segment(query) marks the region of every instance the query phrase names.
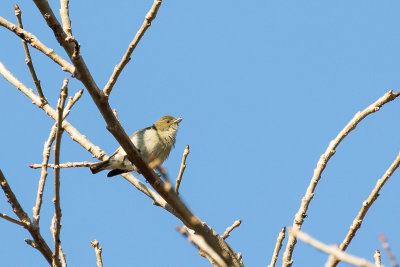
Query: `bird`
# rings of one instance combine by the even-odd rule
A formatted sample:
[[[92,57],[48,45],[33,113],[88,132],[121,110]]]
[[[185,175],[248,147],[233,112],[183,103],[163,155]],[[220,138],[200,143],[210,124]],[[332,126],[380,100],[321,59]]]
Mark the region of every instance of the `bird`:
[[[133,143],[144,160],[148,163],[157,160],[158,165],[161,165],[168,157],[172,148],[175,144],[178,126],[182,119],[181,117],[177,118],[170,115],[165,115],[155,122],[152,126],[136,131],[130,138]],[[101,162],[90,164],[90,171],[94,174],[104,170],[111,170],[107,175],[107,177],[111,177],[128,172],[133,171],[140,173],[134,164],[131,163],[122,147],[120,147],[106,160]]]

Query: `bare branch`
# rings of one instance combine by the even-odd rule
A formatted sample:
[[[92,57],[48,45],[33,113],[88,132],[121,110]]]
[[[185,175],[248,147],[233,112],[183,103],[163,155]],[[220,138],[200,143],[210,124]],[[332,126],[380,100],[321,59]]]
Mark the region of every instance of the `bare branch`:
[[[0,184],[7,198],[9,203],[11,204],[13,211],[24,225],[29,225],[31,222],[29,217],[20,204],[10,187],[8,183],[1,170],[0,168]]]
[[[39,228],[40,213],[43,195],[46,180],[48,172],[47,171],[48,163],[50,155],[51,146],[55,138],[56,130],[56,123],[51,129],[49,136],[47,140],[44,144],[43,155],[43,161],[39,168],[42,168],[41,173],[41,174],[38,185],[38,190],[37,194],[35,207],[33,209],[33,223]]]
[[[34,0],[35,3],[49,27],[53,30],[54,36],[67,53],[76,68],[76,77],[84,84],[107,124],[107,128],[112,134],[127,154],[127,158],[137,167],[140,172],[157,192],[169,203],[179,216],[183,223],[192,229],[198,234],[204,237],[207,243],[220,255],[222,255],[227,264],[231,266],[241,266],[236,254],[233,250],[218,234],[214,235],[214,231],[191,212],[179,197],[175,194],[174,190],[164,183],[142,158],[122,126],[115,117],[109,104],[108,99],[98,87],[89,71],[87,66],[81,55],[76,53],[76,42],[72,43],[67,40],[67,36],[61,26],[50,7],[48,1],[44,0]]]
[[[12,75],[10,71],[0,62],[0,74],[8,81],[29,98],[31,99],[33,104],[44,110],[47,115],[57,121],[57,114],[55,110],[51,106],[47,104],[43,106],[39,105],[41,104],[40,98],[34,93],[32,89],[28,88],[20,81],[16,77]],[[107,157],[106,153],[92,143],[74,127],[70,123],[63,119],[63,127],[70,135],[73,140],[78,143],[100,160],[105,160]]]
[[[60,238],[61,222],[61,218],[62,214],[60,206],[60,168],[58,167],[59,163],[61,142],[62,133],[63,133],[62,123],[65,103],[67,96],[68,88],[68,84],[69,80],[65,79],[62,86],[57,106],[57,123],[55,144],[54,161],[55,168],[54,169],[54,200],[55,212],[53,220],[55,222],[51,224],[55,226],[53,231],[54,245],[53,262],[53,266],[57,266],[59,261],[60,244],[61,244]]]
[[[94,163],[92,162],[68,162],[66,163],[60,164],[59,163],[58,168],[66,168],[83,167],[89,167]],[[28,167],[35,169],[41,168],[44,165],[42,164],[32,164]],[[47,164],[47,167],[52,168],[56,167],[55,166],[54,164]]]
[[[91,241],[91,245],[94,247],[97,261],[96,262],[98,267],[103,267],[102,258],[102,247],[99,246],[99,242],[95,239],[96,240]]]
[[[146,13],[145,19],[141,27],[130,44],[121,61],[118,65],[116,65],[112,74],[109,80],[103,90],[104,95],[108,97],[119,76],[123,69],[131,59],[131,56],[134,50],[146,31],[151,25],[151,23],[155,18],[162,2],[161,0],[154,0],[153,4],[151,8],[147,14]]]
[[[186,166],[186,159],[190,151],[189,149],[189,145],[187,145],[184,150],[182,159],[181,164],[180,170],[178,176],[176,180],[175,191],[176,194],[179,194],[179,189],[183,174],[185,170]]]
[[[363,203],[361,208],[350,227],[350,228],[345,238],[340,245],[339,249],[343,251],[346,250],[350,243],[354,237],[358,229],[360,228],[364,218],[366,215],[369,209],[378,197],[380,190],[399,166],[400,164],[400,152],[389,168],[381,178],[377,182],[375,186],[372,191],[368,197]],[[327,261],[326,266],[335,266],[340,262],[331,256]]]
[[[22,38],[22,42],[26,56],[26,57],[25,61],[28,67],[35,85],[43,105],[47,103],[47,100],[44,95],[39,81],[35,71],[28,47],[26,41]],[[14,7],[15,9],[15,14],[17,18],[18,24],[18,25],[22,30],[23,28],[22,20],[21,16],[22,12],[17,4],[16,3]]]
[[[379,236],[379,238],[381,242],[382,247],[384,248],[387,255],[390,261],[392,266],[395,267],[399,267],[399,266],[395,258],[395,257],[390,248],[386,238],[384,234],[382,233],[380,233]]]
[[[10,187],[0,168],[0,184],[7,198],[13,209],[13,212],[18,216],[20,220],[24,225],[24,226],[30,233],[34,240],[29,243],[27,240],[27,242],[42,253],[42,254],[50,265],[52,261],[52,253],[50,249],[45,241],[41,235],[38,228],[37,228],[32,224],[30,219],[26,212],[23,209]]]
[[[33,101],[31,102],[45,111],[47,115],[56,120],[56,114],[55,110],[50,107],[50,105],[40,106],[40,99],[32,90],[28,88],[23,84],[8,71],[3,64],[0,63],[0,73],[12,84]],[[153,200],[155,205],[159,206],[163,208],[177,217],[180,218],[180,217],[170,205],[159,195],[135,177],[130,173],[126,173],[121,175],[123,177],[140,191],[145,194]],[[83,135],[75,128],[69,123],[65,120],[63,120],[63,127],[69,134],[71,138],[96,157],[100,160],[105,160],[107,157],[106,153],[92,143]],[[33,165],[34,168],[38,165]]]
[[[64,110],[63,117],[64,119],[68,116],[71,109],[74,105],[81,97],[83,93],[84,90],[82,89],[75,94],[73,98],[70,96],[68,99],[67,105],[66,105]]]
[[[55,123],[51,129],[48,139],[44,144],[43,155],[43,160],[42,164],[36,164],[37,168],[42,168],[41,175],[39,182],[38,190],[36,200],[36,204],[33,210],[33,223],[39,228],[40,211],[42,202],[43,193],[47,175],[47,167],[53,167],[54,169],[54,164],[48,164],[49,159],[50,155],[51,146],[55,138],[56,130],[57,123]],[[64,119],[69,115],[70,110],[73,106],[80,98],[84,90],[80,90],[75,94],[74,98],[69,98],[68,102],[64,111],[63,117]]]
[[[62,267],[67,267],[66,258],[66,256],[62,249],[61,245],[60,244],[60,249],[59,251],[61,262]]]
[[[367,267],[377,267],[372,262],[368,262],[367,260],[351,255],[340,250],[335,246],[330,246],[323,243],[300,231],[296,232],[293,228],[289,228],[289,235],[294,235],[299,239],[323,252],[333,255],[337,258],[339,258],[341,261],[349,263],[356,266]]]
[[[177,226],[177,230],[184,236],[186,237],[188,241],[192,243],[193,245],[199,249],[199,254],[204,257],[208,259],[213,266],[223,267],[227,267],[228,266],[220,256],[220,255],[213,250],[205,241],[201,236],[197,235],[194,234],[193,230],[187,229],[189,228],[184,228]]]
[[[225,239],[229,237],[231,232],[240,225],[242,221],[240,220],[236,220],[233,224],[233,225],[227,228],[221,237],[225,240]]]
[[[335,153],[338,146],[345,137],[367,116],[379,110],[381,106],[395,99],[399,96],[399,93],[390,91],[362,111],[357,113],[337,136],[334,140],[331,141],[325,152],[320,158],[314,171],[314,173],[306,192],[303,198],[299,209],[295,216],[292,227],[296,231],[300,230],[304,221],[308,207],[314,195],[314,191],[329,160]],[[296,241],[295,236],[291,235],[289,237],[285,252],[283,256],[283,267],[289,267],[293,264],[292,256]]]
[[[282,242],[285,237],[286,227],[283,227],[280,232],[277,239],[273,255],[270,264],[269,263],[268,267],[274,267],[276,263],[280,251],[282,246]]]
[[[37,49],[46,55],[50,58],[56,63],[61,66],[63,71],[70,72],[68,73],[74,74],[75,70],[75,67],[62,58],[62,57],[55,53],[53,49],[49,48],[39,41],[39,39],[35,36],[29,32],[28,32],[13,24],[2,17],[0,17],[0,26],[2,26],[8,29],[13,32],[28,43],[33,47]]]
[[[376,250],[374,254],[375,263],[376,267],[382,267],[381,262],[381,258],[380,251],[378,250]]]
[[[13,223],[21,226],[25,228],[29,227],[28,226],[27,224],[19,220],[13,219],[15,218],[10,217],[3,213],[0,213],[0,217]]]
[[[60,4],[61,6],[60,11],[60,15],[62,22],[64,31],[67,35],[72,36],[71,21],[70,22],[69,11],[69,0],[60,0]]]

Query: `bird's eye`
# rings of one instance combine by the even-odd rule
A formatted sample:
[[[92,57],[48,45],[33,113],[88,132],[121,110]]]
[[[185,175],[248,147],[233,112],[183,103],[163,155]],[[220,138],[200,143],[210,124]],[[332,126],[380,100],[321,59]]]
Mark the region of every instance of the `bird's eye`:
[[[170,123],[170,120],[168,120],[167,123]]]

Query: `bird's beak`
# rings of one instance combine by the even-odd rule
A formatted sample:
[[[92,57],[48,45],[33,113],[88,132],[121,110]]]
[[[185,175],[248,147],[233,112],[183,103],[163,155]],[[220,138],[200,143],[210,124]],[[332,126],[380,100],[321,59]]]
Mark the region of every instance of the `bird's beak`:
[[[181,116],[180,118],[177,118],[174,122],[174,123],[179,124],[182,120]]]

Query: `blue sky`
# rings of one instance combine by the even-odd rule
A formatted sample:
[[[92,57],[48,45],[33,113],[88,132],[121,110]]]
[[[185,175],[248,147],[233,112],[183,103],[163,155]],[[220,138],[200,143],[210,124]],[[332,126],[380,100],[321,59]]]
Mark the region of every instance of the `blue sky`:
[[[265,266],[269,263],[280,227],[291,225],[319,158],[330,142],[355,114],[375,101],[390,89],[399,91],[400,34],[399,2],[395,1],[333,1],[164,1],[157,17],[137,48],[113,90],[110,100],[128,134],[150,125],[165,114],[184,117],[177,136],[177,143],[165,165],[171,178],[176,177],[184,148],[188,143],[191,149],[181,188],[181,195],[192,211],[221,234],[238,218],[243,224],[230,235],[228,242],[238,252],[242,252],[245,266]],[[165,211],[152,205],[150,200],[120,177],[108,180],[105,173],[92,175],[87,168],[62,170],[61,187],[63,217],[61,235],[69,266],[97,266],[91,242],[95,237],[103,248],[104,266],[211,266],[174,228],[181,223]],[[400,99],[386,105],[378,112],[366,118],[342,143],[328,165],[317,188],[303,227],[304,231],[328,244],[340,243],[365,199],[399,152],[400,144],[399,131]],[[0,132],[1,168],[26,211],[30,212],[34,204],[40,171],[29,169],[28,164],[42,162],[42,148],[54,121],[1,77],[0,122],[4,129]],[[141,24],[152,1],[113,1],[71,1],[70,6],[73,33],[81,44],[81,51],[99,87],[103,87]],[[397,171],[382,190],[379,198],[369,211],[348,252],[372,260],[374,249],[381,249],[377,233],[385,232],[395,253],[400,249],[398,226],[400,210],[398,203],[399,175]],[[110,154],[118,147],[86,90],[82,98],[73,109],[68,120],[94,143]],[[47,264],[39,253],[26,245],[23,239],[29,237],[26,230],[0,219],[1,248],[0,255],[5,266],[43,266]],[[63,79],[70,78],[70,95],[84,87],[46,57],[31,48],[33,60],[45,94],[54,108]],[[34,88],[28,69],[20,40],[14,34],[0,28],[0,61],[29,87]],[[44,43],[66,58],[32,1],[20,1],[25,29],[33,33]],[[327,259],[326,255],[298,241],[294,254],[294,266],[322,266]],[[62,143],[61,161],[96,161],[65,133]],[[40,228],[51,245],[52,240],[48,230],[53,213],[52,196],[53,175],[50,171],[46,191]],[[15,23],[13,1],[0,1],[0,15]],[[0,193],[0,212],[13,214],[4,196]],[[53,0],[52,7],[58,14],[59,2]],[[386,256],[381,256],[385,265],[390,265]]]

